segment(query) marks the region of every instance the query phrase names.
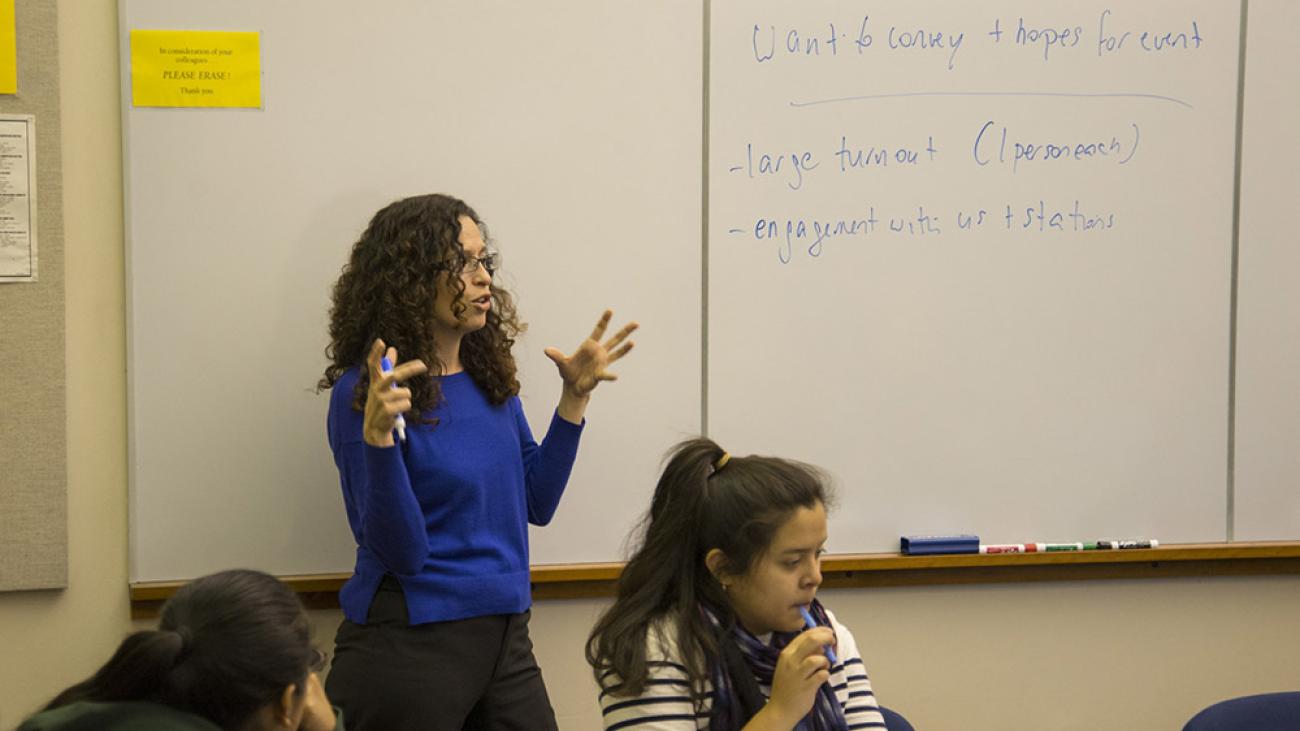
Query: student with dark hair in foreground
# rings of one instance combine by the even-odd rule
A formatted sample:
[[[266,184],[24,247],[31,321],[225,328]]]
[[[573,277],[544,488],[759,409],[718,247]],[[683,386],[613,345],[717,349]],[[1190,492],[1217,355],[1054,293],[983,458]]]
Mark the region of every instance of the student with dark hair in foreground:
[[[586,654],[602,690],[600,698],[606,729],[745,731],[841,731],[886,727],[853,637],[814,597],[821,582],[820,560],[827,537],[827,491],[822,474],[805,464],[769,457],[733,457],[707,438],[684,442],[673,451],[654,492],[642,543],[619,577],[616,602],[599,620],[589,639]]]
[[[297,596],[276,578],[257,571],[233,570],[205,576],[186,585],[164,604],[158,629],[128,635],[105,665],[89,678],[60,692],[42,712],[27,720],[17,731],[264,731],[284,729],[304,731],[342,731],[342,724],[329,704],[316,671],[323,665],[323,657],[312,645],[310,623]]]

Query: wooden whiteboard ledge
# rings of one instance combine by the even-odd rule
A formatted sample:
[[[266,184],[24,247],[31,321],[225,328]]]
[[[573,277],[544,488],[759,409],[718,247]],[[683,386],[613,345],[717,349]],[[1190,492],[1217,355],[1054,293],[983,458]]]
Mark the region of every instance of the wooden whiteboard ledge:
[[[1254,542],[1246,543],[1177,544],[1153,549],[1108,550],[986,555],[971,554],[910,556],[889,553],[832,555],[822,560],[823,588],[843,588],[988,583],[1287,574],[1300,574],[1300,542]],[[534,566],[531,573],[534,600],[612,597],[622,562]],[[313,609],[338,609],[337,593],[350,574],[338,573],[279,577],[299,594],[306,606]],[[186,582],[138,582],[130,585],[132,619],[156,618],[161,604]]]

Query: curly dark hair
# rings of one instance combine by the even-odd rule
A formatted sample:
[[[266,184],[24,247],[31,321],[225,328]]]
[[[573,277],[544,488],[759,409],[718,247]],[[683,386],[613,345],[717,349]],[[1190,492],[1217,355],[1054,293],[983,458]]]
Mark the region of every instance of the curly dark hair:
[[[481,218],[463,201],[444,194],[429,194],[397,200],[377,212],[356,244],[333,289],[329,329],[331,341],[324,351],[330,363],[317,385],[317,392],[332,387],[347,370],[361,366],[361,375],[354,392],[353,407],[361,411],[369,385],[369,374],[364,362],[375,339],[382,338],[387,345],[396,348],[402,360],[421,358],[434,376],[445,369],[436,354],[432,324],[438,277],[462,270],[468,260],[460,243],[461,215],[470,218],[487,234]],[[494,282],[491,290],[492,302],[485,326],[465,336],[461,342],[461,360],[466,371],[493,404],[500,404],[519,392],[516,363],[511,352],[515,337],[522,331],[510,293]],[[424,415],[438,405],[441,395],[438,379],[422,377],[405,384],[412,391],[412,410],[423,423],[437,423]],[[460,276],[449,276],[457,298],[450,306],[453,314],[459,318],[467,307],[460,299],[466,285]]]

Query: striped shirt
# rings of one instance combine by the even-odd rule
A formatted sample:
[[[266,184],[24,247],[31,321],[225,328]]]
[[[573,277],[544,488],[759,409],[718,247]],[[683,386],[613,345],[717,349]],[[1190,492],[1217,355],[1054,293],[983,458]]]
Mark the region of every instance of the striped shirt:
[[[605,731],[632,729],[640,731],[695,731],[707,729],[713,693],[711,684],[706,679],[703,706],[699,713],[692,702],[687,671],[680,661],[675,642],[668,640],[667,623],[658,623],[650,628],[647,656],[649,676],[642,694],[636,698],[618,695],[618,678],[612,674],[603,679],[600,700]],[[886,729],[885,723],[876,701],[862,660],[851,632],[827,611],[837,640],[836,653],[839,661],[831,669],[829,681],[842,708],[850,729]],[[765,698],[770,697],[771,687],[760,683],[760,688]]]

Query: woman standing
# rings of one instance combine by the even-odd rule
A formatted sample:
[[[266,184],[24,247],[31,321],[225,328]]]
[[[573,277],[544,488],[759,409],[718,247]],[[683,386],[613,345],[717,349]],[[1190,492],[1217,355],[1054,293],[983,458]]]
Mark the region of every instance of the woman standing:
[[[530,595],[527,524],[547,525],[556,510],[575,457],[589,396],[600,382],[617,378],[607,368],[631,349],[632,322],[602,343],[612,313],[606,311],[588,337],[571,356],[548,347],[563,382],[559,403],[543,441],[536,443],[523,414],[511,345],[520,328],[510,295],[492,282],[500,256],[487,248],[481,218],[466,203],[446,195],[426,195],[400,200],[378,211],[356,245],[334,289],[328,355],[332,361],[319,386],[332,389],[327,428],[357,549],[355,573],[339,593],[344,615],[326,688],[354,731],[421,729],[554,729],[556,723],[527,632]]]

